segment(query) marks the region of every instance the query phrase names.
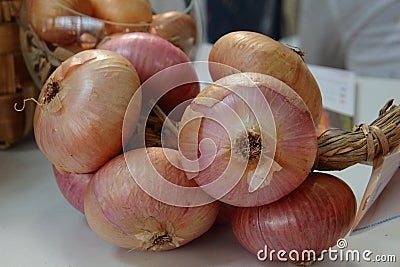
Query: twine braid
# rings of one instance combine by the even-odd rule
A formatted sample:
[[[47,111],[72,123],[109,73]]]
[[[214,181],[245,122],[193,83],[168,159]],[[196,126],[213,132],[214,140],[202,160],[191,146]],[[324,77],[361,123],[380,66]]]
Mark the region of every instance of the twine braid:
[[[318,137],[318,153],[314,165],[314,169],[327,171],[342,170],[355,164],[360,163],[371,163],[377,157],[381,155],[384,156],[390,153],[391,149],[400,145],[400,107],[393,104],[393,99],[386,103],[379,113],[378,118],[369,125],[367,124],[356,125],[352,131],[333,134],[324,134]]]

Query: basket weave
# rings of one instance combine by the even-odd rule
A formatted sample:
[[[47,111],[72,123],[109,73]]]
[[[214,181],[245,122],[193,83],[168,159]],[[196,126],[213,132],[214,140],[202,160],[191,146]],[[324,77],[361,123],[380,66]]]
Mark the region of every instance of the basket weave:
[[[8,1],[0,0],[0,149],[5,149],[22,140],[32,132],[32,119],[34,111],[34,107],[29,107],[21,113],[14,110],[14,104],[21,102],[25,98],[36,97],[39,89],[35,88],[27,70],[23,59],[19,41],[19,27],[17,21],[18,13],[21,5],[21,1]]]

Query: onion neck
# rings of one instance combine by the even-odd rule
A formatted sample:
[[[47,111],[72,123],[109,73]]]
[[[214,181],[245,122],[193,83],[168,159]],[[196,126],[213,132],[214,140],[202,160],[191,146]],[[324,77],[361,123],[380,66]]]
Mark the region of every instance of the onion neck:
[[[247,129],[247,131],[243,133],[239,134],[239,136],[234,139],[232,151],[236,158],[242,160],[248,161],[248,163],[257,163],[261,155],[262,151],[262,142],[260,130],[252,128],[251,129]]]
[[[175,230],[171,222],[168,221],[164,223],[161,223],[153,217],[150,217],[145,220],[145,225],[136,235],[135,233],[135,238],[142,242],[140,248],[146,250],[152,250],[156,251],[179,247],[184,240],[176,235]]]
[[[167,233],[155,233],[153,237],[152,246],[158,246],[163,247],[161,246],[169,245],[172,241],[173,237]]]
[[[45,94],[42,99],[42,104],[46,104],[51,102],[53,98],[57,95],[60,90],[60,84],[57,82],[52,80],[47,83],[46,88]]]

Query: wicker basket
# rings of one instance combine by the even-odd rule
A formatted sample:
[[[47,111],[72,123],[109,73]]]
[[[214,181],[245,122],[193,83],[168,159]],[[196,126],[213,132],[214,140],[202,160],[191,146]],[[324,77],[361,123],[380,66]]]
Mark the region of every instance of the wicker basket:
[[[33,84],[25,65],[20,47],[19,38],[19,29],[17,21],[16,21],[19,9],[21,5],[21,1],[8,1],[0,0],[0,149],[5,149],[20,141],[32,133],[32,121],[34,110],[33,105],[28,105],[24,111],[20,112],[15,111],[14,104],[18,102],[21,106],[24,98],[37,97],[38,93],[38,89]]]

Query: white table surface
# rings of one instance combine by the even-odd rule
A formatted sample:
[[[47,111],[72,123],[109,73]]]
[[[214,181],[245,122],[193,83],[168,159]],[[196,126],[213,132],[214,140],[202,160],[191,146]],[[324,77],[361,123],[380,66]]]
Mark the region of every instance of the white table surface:
[[[203,266],[293,266],[285,263],[267,263],[258,261],[256,257],[243,249],[235,239],[229,226],[214,227],[202,237],[178,249],[162,253],[146,252],[128,252],[103,241],[88,228],[83,215],[68,204],[59,191],[53,176],[50,164],[38,149],[33,139],[33,137],[8,150],[0,152],[0,266],[9,267],[88,267],[111,266],[115,267],[132,266],[188,266],[192,267]],[[376,255],[396,255],[397,263],[340,262],[327,260],[314,264],[319,266],[400,266],[400,222],[396,221],[379,227],[363,234],[347,237],[348,249],[363,251],[369,249]],[[356,122],[371,122],[383,104],[390,98],[395,98],[398,105],[400,100],[400,80],[388,80],[361,77],[357,78],[358,89]],[[360,200],[371,170],[364,166],[355,166],[339,174],[350,185]],[[202,58],[206,59],[207,47],[202,53]]]

